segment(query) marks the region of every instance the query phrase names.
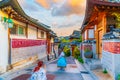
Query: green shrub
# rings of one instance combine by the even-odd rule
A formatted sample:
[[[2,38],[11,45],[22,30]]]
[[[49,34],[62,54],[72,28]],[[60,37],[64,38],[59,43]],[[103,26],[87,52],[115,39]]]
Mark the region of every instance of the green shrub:
[[[71,55],[70,48],[67,46],[65,46],[63,51],[64,51],[66,57],[69,57]]]
[[[74,51],[73,49],[73,57],[77,59],[78,59],[78,58],[80,55],[80,49],[79,51],[78,47],[75,47]]]
[[[84,62],[82,58],[80,57],[78,57],[78,61],[83,64]]]
[[[118,74],[117,79],[118,80],[120,80],[120,74]]]
[[[58,48],[60,48],[60,42],[58,45]]]
[[[104,74],[107,74],[108,73],[106,69],[106,67],[103,71]]]

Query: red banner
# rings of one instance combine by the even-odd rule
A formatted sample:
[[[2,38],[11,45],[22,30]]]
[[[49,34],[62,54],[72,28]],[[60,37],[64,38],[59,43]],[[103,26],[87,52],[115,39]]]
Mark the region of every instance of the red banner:
[[[46,40],[38,40],[24,39],[12,39],[12,48],[16,48],[25,47],[35,46],[46,45]]]

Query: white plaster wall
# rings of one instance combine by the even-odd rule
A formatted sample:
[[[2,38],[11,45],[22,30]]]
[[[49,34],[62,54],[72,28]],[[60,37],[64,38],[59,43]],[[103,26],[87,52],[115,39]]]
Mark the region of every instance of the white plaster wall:
[[[30,25],[28,25],[28,39],[37,39],[37,28],[33,27]]]
[[[8,29],[6,25],[6,28],[3,24],[3,23],[0,22],[0,71],[5,72],[8,64]]]
[[[45,40],[47,37],[46,32],[43,33],[45,34],[44,36]]]
[[[87,29],[84,34],[85,36],[85,40],[87,40]]]
[[[43,45],[39,47],[39,51],[40,50],[38,54],[38,58],[41,59],[46,57],[47,55],[47,54],[46,50],[47,52],[46,47],[48,46],[45,45]]]
[[[36,56],[37,55],[39,59],[41,59],[45,57],[46,57],[46,45],[39,45],[41,46],[36,46],[26,47],[16,48],[12,48],[12,64],[13,64],[22,60],[24,60],[33,56]]]
[[[21,39],[26,39],[26,36],[22,35],[21,36],[19,35],[20,36],[16,35],[10,35],[11,40],[12,38]]]

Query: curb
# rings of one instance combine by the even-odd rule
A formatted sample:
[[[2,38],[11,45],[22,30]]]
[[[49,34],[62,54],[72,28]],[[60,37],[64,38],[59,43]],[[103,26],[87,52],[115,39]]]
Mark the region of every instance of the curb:
[[[84,64],[80,64],[75,58],[75,63],[79,65],[82,65],[83,66],[85,70],[82,71],[84,72],[88,72],[93,79],[94,80],[99,80],[97,76],[90,70],[85,66],[85,62]],[[80,76],[84,77],[82,75]],[[81,71],[80,72],[81,74]],[[85,78],[83,78],[83,79],[84,79]]]
[[[87,64],[86,66],[85,63],[83,65],[93,78],[95,80],[99,80],[99,79],[91,70],[87,68]]]

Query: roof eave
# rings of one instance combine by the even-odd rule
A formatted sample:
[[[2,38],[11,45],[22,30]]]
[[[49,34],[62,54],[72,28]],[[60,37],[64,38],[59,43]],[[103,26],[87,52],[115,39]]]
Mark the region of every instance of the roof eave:
[[[46,27],[48,26],[46,25],[43,26],[41,22],[41,24],[36,21],[34,21],[36,20],[32,18],[31,20],[31,17],[30,17],[27,15],[26,14],[23,10],[19,4],[17,0],[4,0],[0,2],[0,8],[7,6],[11,6],[14,10],[26,19],[30,21],[32,23],[36,24],[36,25],[45,29],[47,29],[47,31],[50,31],[50,27]]]

